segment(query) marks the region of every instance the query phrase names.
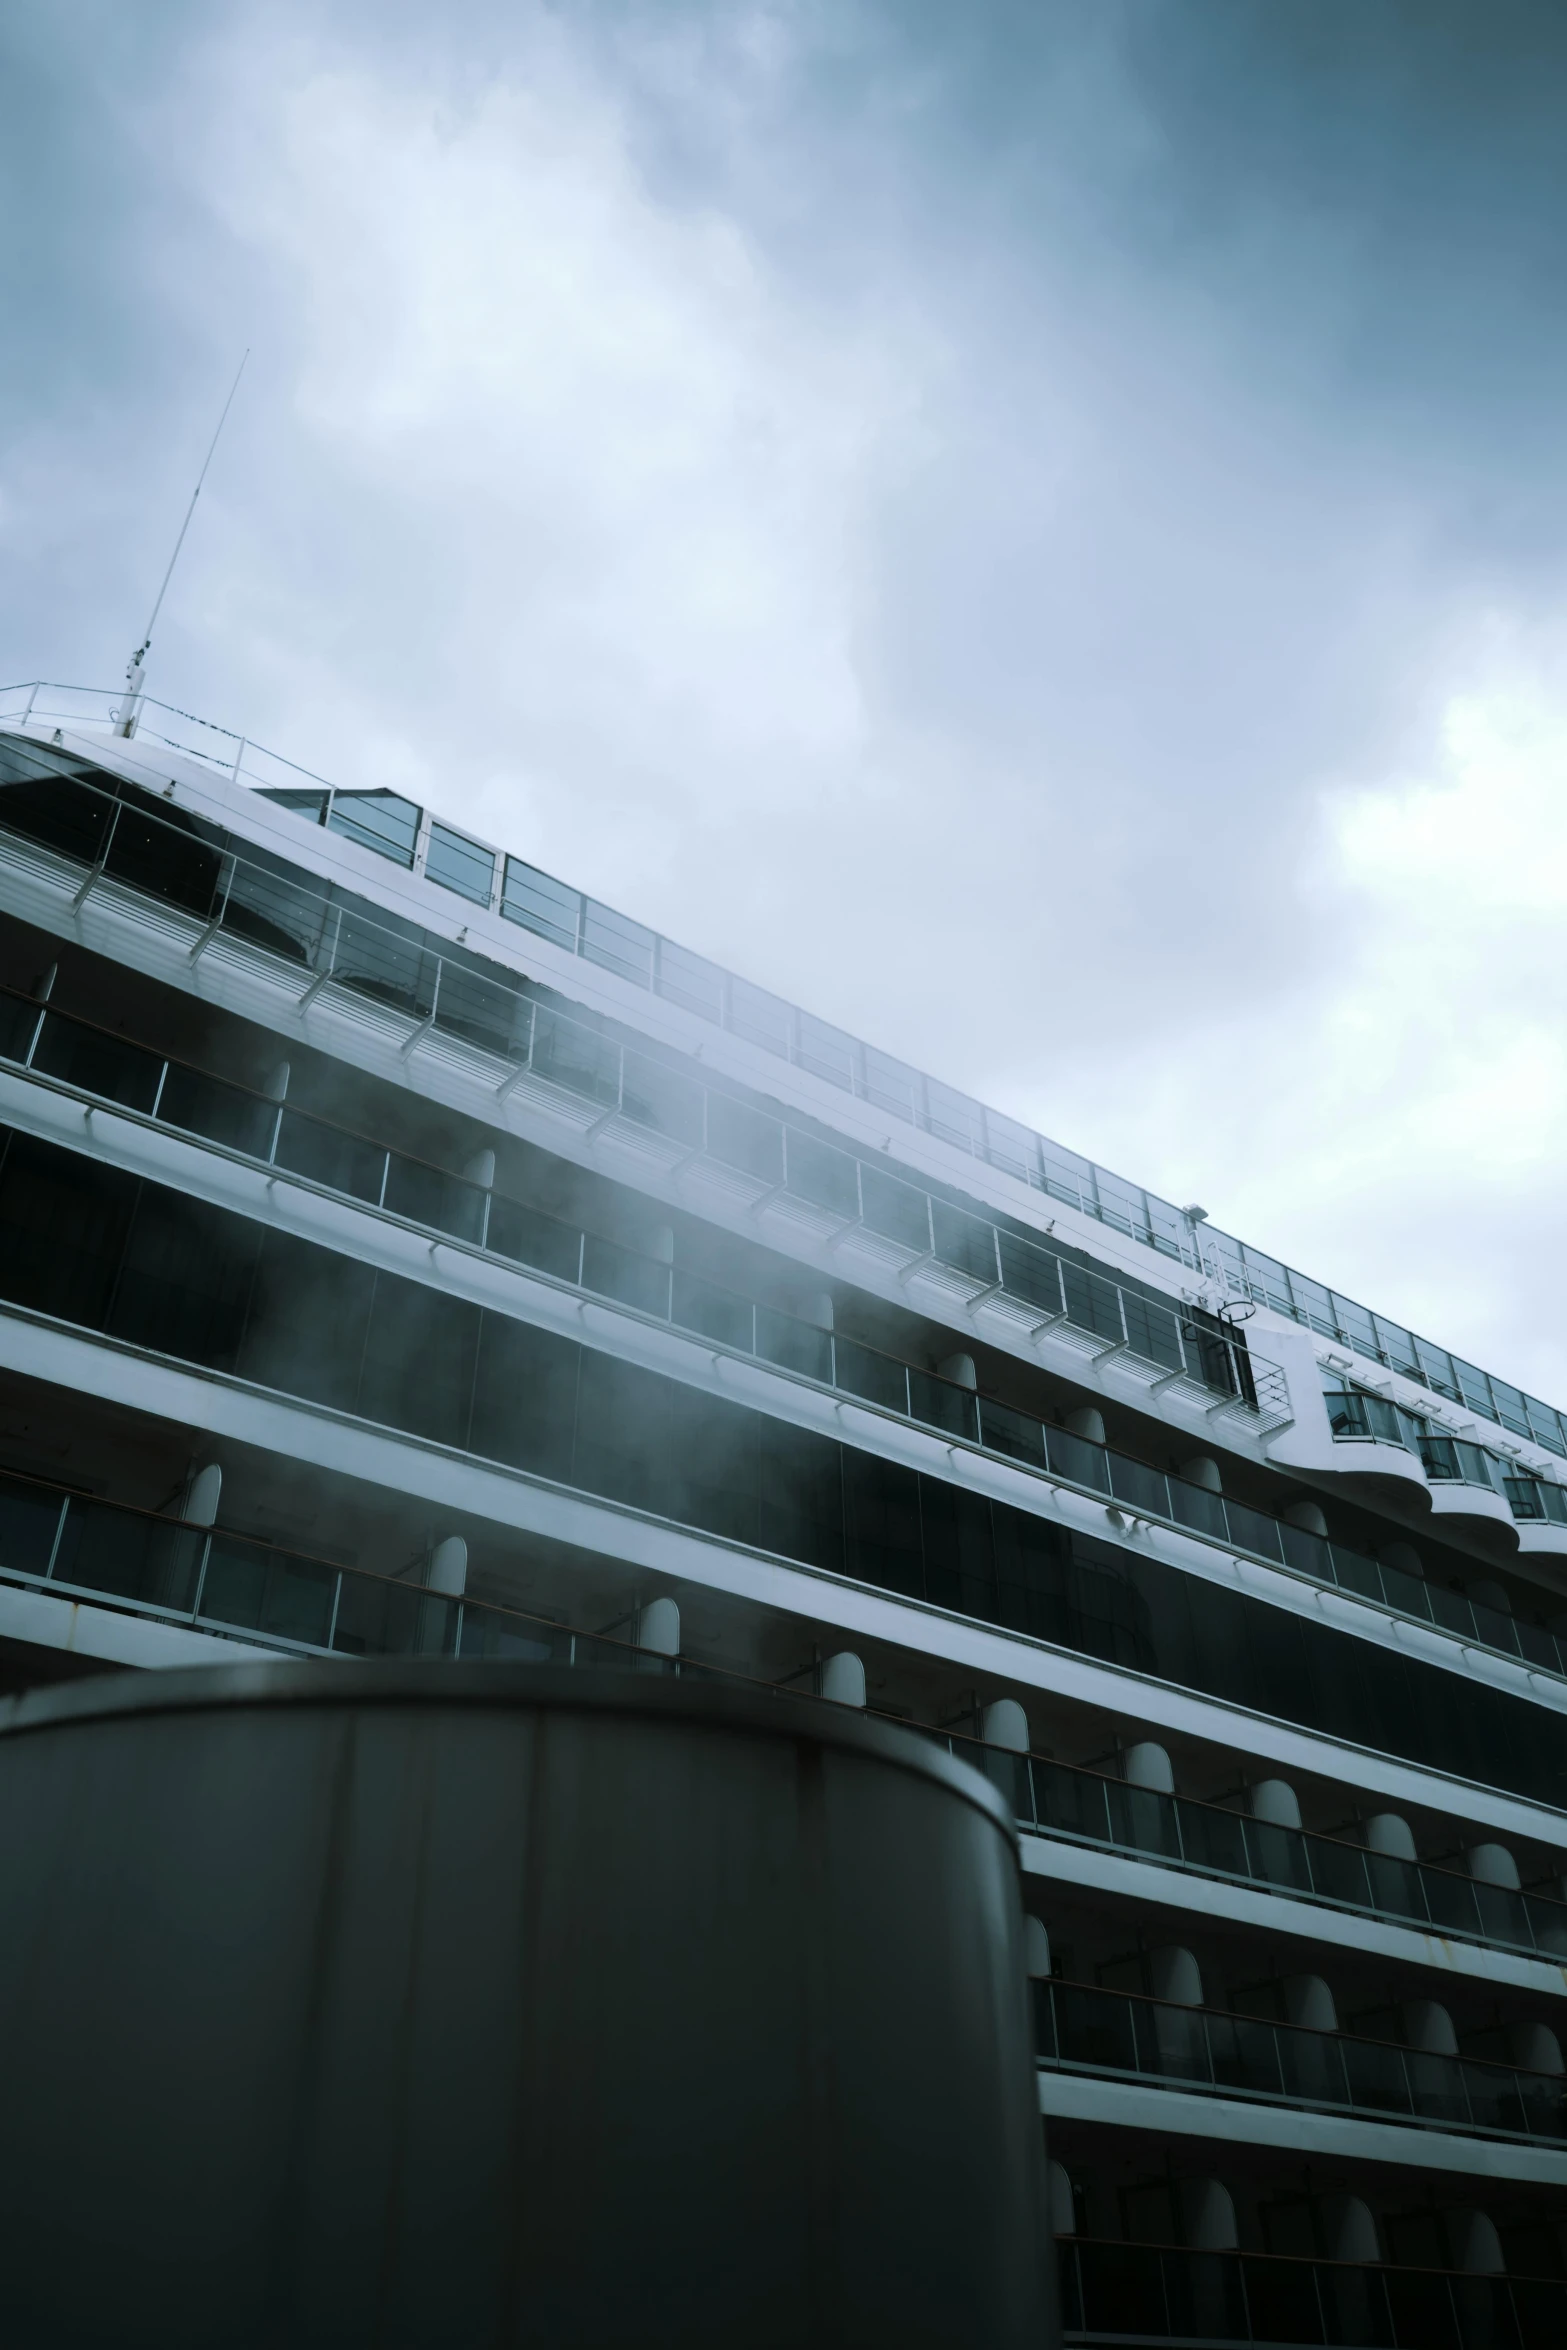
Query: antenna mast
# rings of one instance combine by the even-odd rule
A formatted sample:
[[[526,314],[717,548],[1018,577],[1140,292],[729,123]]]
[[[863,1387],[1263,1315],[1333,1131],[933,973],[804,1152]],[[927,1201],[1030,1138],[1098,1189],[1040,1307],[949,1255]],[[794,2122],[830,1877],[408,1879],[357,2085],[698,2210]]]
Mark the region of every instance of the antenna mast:
[[[194,513],[197,502],[249,355],[247,346],[220,415],[141,643],[133,655],[127,669],[127,696],[115,728],[117,735],[128,738],[134,735],[139,715],[145,660],[151,644],[153,631]]]

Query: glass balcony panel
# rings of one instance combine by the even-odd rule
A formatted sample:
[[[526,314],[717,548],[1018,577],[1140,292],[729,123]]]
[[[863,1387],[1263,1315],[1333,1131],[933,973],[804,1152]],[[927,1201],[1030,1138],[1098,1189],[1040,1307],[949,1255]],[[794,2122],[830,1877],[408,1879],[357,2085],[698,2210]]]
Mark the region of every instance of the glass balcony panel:
[[[498,1194],[492,1197],[487,1244],[490,1251],[573,1284],[579,1280],[582,1238],[579,1231],[518,1202]]]
[[[1476,1636],[1484,1646],[1508,1655],[1519,1654],[1518,1629],[1512,1616],[1472,1599],[1470,1604],[1474,1620]]]
[[[1244,1822],[1245,1838],[1253,1875],[1265,1883],[1299,1892],[1310,1892],[1312,1888],[1310,1862],[1304,1835],[1299,1831],[1247,1816]]]
[[[1303,2054],[1287,2047],[1295,2035],[1282,2034],[1269,2022],[1240,2015],[1211,2014],[1204,2017],[1213,2084],[1245,2095],[1275,2097],[1285,2094],[1310,2094],[1296,2090],[1285,2060]],[[1305,2071],[1310,2078],[1309,2054]]]
[[[169,1064],[158,1105],[160,1120],[178,1129],[249,1156],[266,1158],[270,1152],[278,1105],[204,1073],[174,1064]]]
[[[1497,1487],[1496,1476],[1490,1457],[1482,1447],[1462,1440],[1455,1440],[1454,1448],[1459,1474],[1463,1481],[1494,1491]]]
[[[331,918],[331,902],[322,890],[313,889],[281,869],[274,870],[263,853],[250,848],[244,860],[233,862],[221,916],[223,931],[244,939],[249,945],[297,966],[316,967]]]
[[[1416,2111],[1406,2066],[1406,2052],[1398,2048],[1345,2037],[1338,2042],[1343,2062],[1347,2101],[1353,2106],[1383,2113],[1408,2114]]]
[[[1134,2074],[1141,2070],[1134,2003],[1121,1995],[1086,1986],[1056,1982],[1051,1985],[1057,2045],[1062,2062],[1103,2070]]]
[[[0,1476],[0,1570],[43,1577],[48,1571],[62,1510],[62,1495],[23,1481]]]
[[[919,1074],[914,1070],[867,1045],[863,1050],[863,1095],[873,1106],[913,1124],[918,1120],[921,1095]]]
[[[331,1568],[225,1534],[214,1534],[202,1591],[201,1618],[325,1650],[329,1638],[337,1574]]]
[[[1386,1604],[1411,1618],[1421,1621],[1433,1621],[1432,1598],[1433,1586],[1422,1576],[1410,1573],[1385,1561],[1376,1562]],[[1337,1564],[1339,1555],[1336,1549],[1335,1558]]]
[[[215,908],[223,869],[222,836],[199,819],[171,812],[145,799],[135,786],[120,785],[121,812],[105,848],[105,870],[111,877],[206,920]]]
[[[725,973],[717,966],[661,937],[658,941],[655,987],[658,994],[700,1017],[721,1025],[723,1018]]]
[[[760,1305],[756,1309],[756,1352],[764,1360],[826,1385],[833,1384],[833,1339],[827,1331]]]
[[[1524,1398],[1521,1392],[1492,1375],[1489,1380],[1494,1406],[1494,1415],[1507,1430],[1526,1439],[1530,1436],[1530,1426]]]
[[[1334,1582],[1347,1591],[1376,1602],[1384,1602],[1383,1571],[1377,1561],[1341,1545],[1321,1542],[1320,1538],[1301,1535],[1299,1530],[1285,1527],[1282,1532],[1288,1563],[1301,1564],[1296,1554],[1298,1541],[1315,1542],[1319,1550],[1326,1553],[1325,1567],[1320,1579]]]
[[[1323,1394],[1331,1435],[1338,1440],[1365,1440],[1371,1433],[1365,1406],[1368,1399],[1356,1391],[1329,1389]]]
[[[1022,1181],[1038,1184],[1040,1167],[1038,1139],[1028,1128],[987,1109],[983,1114],[984,1134],[984,1154],[990,1163]]]
[[[1567,1671],[1567,1661],[1554,1635],[1543,1626],[1514,1618],[1513,1629],[1520,1655],[1530,1664],[1555,1674]]]
[[[1503,1489],[1513,1516],[1520,1520],[1542,1520],[1545,1515],[1542,1486],[1532,1477],[1508,1475],[1503,1481]]]
[[[796,1062],[808,1072],[848,1091],[855,1090],[856,1044],[852,1037],[802,1011],[797,1015]]]
[[[525,1623],[470,1601],[463,1601],[459,1653],[465,1659],[566,1665],[572,1662],[573,1636],[564,1628],[557,1630],[535,1623]]]
[[[163,1065],[161,1057],[121,1037],[109,1035],[52,1011],[46,1013],[32,1062],[34,1070],[87,1093],[145,1114],[150,1114],[157,1096]]]
[[[1172,1476],[1168,1481],[1170,1512],[1180,1524],[1221,1542],[1229,1538],[1225,1501],[1221,1495]]]
[[[437,820],[432,822],[424,870],[428,879],[480,906],[488,908],[493,892],[497,859],[495,853]]]
[[[1489,1939],[1515,1946],[1527,1945],[1529,1933],[1529,1918],[1523,1894],[1508,1888],[1475,1880],[1473,1889],[1483,1934]]]
[[[20,996],[0,995],[0,1058],[19,1063],[25,1061],[39,1023],[40,1007],[36,1002]]]
[[[1462,1401],[1456,1373],[1451,1356],[1444,1350],[1416,1336],[1414,1343],[1424,1383],[1434,1391],[1457,1401]]]
[[[73,772],[80,763],[66,761],[10,736],[0,741],[0,826],[78,863],[91,866],[99,862],[115,809],[114,790],[99,790]]]
[[[995,1227],[933,1198],[930,1208],[933,1252],[940,1262],[973,1279],[989,1285],[999,1278]]]
[[[1182,1858],[1182,1843],[1175,1798],[1155,1790],[1107,1780],[1104,1785],[1104,1798],[1112,1841],[1127,1848],[1175,1860]]]
[[[1368,1870],[1367,1855],[1356,1847],[1323,1837],[1313,1837],[1307,1847],[1314,1891],[1319,1898],[1359,1908],[1387,1906],[1375,1900]]]
[[[1098,1209],[1095,1171],[1092,1162],[1045,1138],[1041,1138],[1040,1155],[1043,1188],[1049,1195],[1078,1208],[1083,1212],[1097,1217]]]
[[[929,1078],[925,1086],[927,1128],[931,1133],[961,1149],[979,1157],[984,1154],[984,1121],[981,1106],[976,1102]]]
[[[1111,1491],[1107,1448],[1092,1443],[1067,1430],[1050,1426],[1045,1429],[1048,1465],[1052,1471],[1074,1483],[1105,1494]]]
[[[1425,1586],[1430,1608],[1431,1620],[1442,1628],[1466,1639],[1475,1638],[1476,1632],[1473,1606],[1465,1595],[1436,1582],[1427,1582]]]
[[[389,1157],[383,1205],[392,1213],[475,1244],[483,1237],[486,1194],[480,1187],[422,1162],[393,1153]]]
[[[1076,1327],[1101,1336],[1114,1344],[1125,1338],[1119,1290],[1116,1284],[1088,1271],[1085,1267],[1062,1260],[1061,1273],[1067,1319]]]
[[[1121,1302],[1128,1344],[1142,1358],[1171,1370],[1183,1369],[1186,1360],[1181,1337],[1181,1318],[1173,1311],[1128,1289],[1122,1291]]]
[[[1545,1480],[1540,1487],[1540,1495],[1544,1514],[1547,1519],[1558,1524],[1567,1524],[1567,1488]]]
[[[716,1344],[747,1354],[754,1352],[754,1329],[755,1309],[751,1303],[679,1269],[674,1273],[672,1318],[679,1327],[696,1332]]]
[[[860,1213],[859,1173],[855,1161],[847,1154],[790,1129],[786,1138],[787,1189],[792,1195],[845,1220],[854,1220]]]
[[[937,1428],[951,1436],[971,1442],[978,1440],[977,1399],[973,1393],[952,1383],[912,1367],[908,1371],[911,1416],[922,1424]]]
[[[350,912],[343,913],[332,956],[332,982],[370,1000],[419,1020],[429,1017],[435,1006],[439,960],[424,944],[421,934],[409,929],[405,936]]]
[[[426,1591],[344,1571],[342,1575],[332,1647],[335,1652],[364,1656],[447,1655],[454,1654],[462,1603]]]
[[[661,1319],[669,1319],[672,1267],[626,1249],[594,1234],[585,1236],[583,1259],[583,1283],[592,1292]]]
[[[1233,1500],[1225,1500],[1231,1540],[1260,1555],[1282,1563],[1284,1553],[1279,1522],[1272,1517]]]
[[[1106,1456],[1112,1494],[1116,1500],[1135,1510],[1145,1511],[1158,1516],[1173,1515],[1169,1481],[1158,1471],[1111,1450]]]
[[[1411,1332],[1376,1315],[1374,1319],[1379,1343],[1379,1356],[1392,1367],[1418,1381],[1422,1374],[1414,1339]]]
[[[861,1168],[861,1212],[867,1229],[921,1255],[932,1249],[930,1206],[926,1193],[868,1166]]]
[[[329,829],[406,868],[412,869],[421,817],[420,809],[402,796],[381,788],[365,791],[335,792],[327,820]]]
[[[1043,1427],[1037,1420],[983,1396],[979,1400],[980,1440],[987,1448],[1041,1469],[1046,1466],[1045,1436]]]
[[[701,1149],[705,1137],[703,1088],[669,1067],[629,1050],[625,1051],[621,1114],[632,1122],[692,1149]]]
[[[720,1092],[708,1093],[706,1150],[711,1157],[772,1187],[782,1183],[784,1175],[783,1124]]]
[[[1043,1315],[1063,1313],[1064,1307],[1060,1260],[1051,1252],[1003,1231],[998,1234],[1001,1279],[1007,1294],[1038,1310]]]
[[[611,1109],[619,1102],[621,1051],[611,1038],[541,1007],[535,1017],[532,1068],[537,1075],[581,1098]]]
[[[1450,1930],[1468,1937],[1483,1935],[1485,1929],[1477,1896],[1479,1889],[1473,1881],[1448,1870],[1427,1867],[1420,1871],[1422,1896],[1431,1922],[1439,1931]],[[1374,1870],[1374,1876],[1380,1877],[1381,1871]]]
[[[433,1021],[438,1030],[507,1061],[526,1058],[532,1003],[528,995],[469,970],[449,958],[443,959]]]
[[[1278,1311],[1294,1317],[1294,1299],[1290,1288],[1288,1272],[1283,1265],[1249,1246],[1243,1246],[1243,1259],[1248,1285],[1253,1294]]]
[[[506,857],[500,911],[504,917],[573,954],[577,949],[582,903],[580,894],[520,859]]]
[[[1451,1439],[1426,1435],[1420,1439],[1418,1450],[1428,1477],[1434,1481],[1448,1480],[1457,1481],[1461,1474],[1456,1446]]]
[[[1558,1412],[1535,1397],[1525,1397],[1525,1403],[1533,1440],[1559,1455],[1567,1454],[1567,1431]]]
[[[909,1409],[906,1369],[904,1365],[840,1335],[833,1341],[837,1383],[845,1392],[907,1417]]]
[[[283,1109],[275,1158],[276,1165],[305,1179],[372,1204],[379,1204],[388,1155],[383,1148],[321,1123],[291,1108]]]
[[[74,1496],[70,1498],[54,1565],[54,1581],[184,1614],[192,1607],[205,1537],[201,1530]]]
[[[580,951],[584,959],[640,987],[652,989],[656,937],[652,931],[588,897],[584,899]]]
[[[1141,1190],[1099,1168],[1096,1183],[1100,1218],[1108,1225],[1137,1239],[1145,1239],[1147,1231],[1147,1220],[1144,1196]]]
[[[791,1045],[791,1007],[781,999],[740,979],[731,979],[727,1025],[731,1032],[756,1045],[785,1059],[789,1058]]]
[[[1107,1805],[1112,1784],[1091,1774],[1073,1770],[1037,1756],[1030,1758],[1035,1816],[1040,1824],[1062,1834],[1100,1842],[1117,1842]]]

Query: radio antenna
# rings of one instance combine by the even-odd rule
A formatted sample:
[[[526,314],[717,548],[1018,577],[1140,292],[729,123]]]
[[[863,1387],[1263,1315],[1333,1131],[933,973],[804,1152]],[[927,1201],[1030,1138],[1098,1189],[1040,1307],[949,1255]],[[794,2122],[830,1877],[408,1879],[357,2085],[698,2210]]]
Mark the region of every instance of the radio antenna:
[[[133,737],[139,715],[145,660],[151,644],[154,629],[193,516],[199,496],[250,353],[247,346],[221,412],[145,631],[143,641],[134,653],[127,669],[127,697],[115,728],[116,734],[126,738]]]

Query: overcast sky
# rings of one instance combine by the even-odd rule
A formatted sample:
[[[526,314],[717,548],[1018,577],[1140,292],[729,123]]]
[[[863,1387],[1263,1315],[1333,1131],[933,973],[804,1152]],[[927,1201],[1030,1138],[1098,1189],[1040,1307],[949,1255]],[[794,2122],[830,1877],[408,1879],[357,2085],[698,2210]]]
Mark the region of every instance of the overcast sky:
[[[19,0],[0,17],[4,287],[0,603],[6,676],[114,684],[137,640],[238,355],[253,355],[152,651],[148,688],[344,782],[389,782],[794,998],[1567,1407],[1563,918],[1567,902],[1567,9],[1502,0],[867,0],[622,4]]]

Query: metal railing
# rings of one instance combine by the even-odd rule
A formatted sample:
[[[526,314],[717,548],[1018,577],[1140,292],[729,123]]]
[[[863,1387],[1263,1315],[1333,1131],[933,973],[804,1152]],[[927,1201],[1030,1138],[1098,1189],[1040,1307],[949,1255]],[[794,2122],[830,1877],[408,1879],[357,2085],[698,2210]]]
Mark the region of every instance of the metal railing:
[[[453,835],[461,847],[489,862],[490,878],[480,900],[499,914],[830,1081],[1014,1178],[1193,1270],[1227,1298],[1253,1300],[1444,1395],[1515,1434],[1567,1458],[1567,1420],[1549,1406],[1205,1222],[1198,1228],[1182,1209],[820,1021],[501,851]],[[335,789],[323,779],[223,728],[145,696],[139,704],[138,741],[156,741],[278,798],[305,800],[325,819]],[[0,722],[38,729],[54,725],[107,729],[118,711],[118,692],[34,682],[0,690]],[[410,868],[422,868],[429,828],[424,812],[405,802],[414,819],[414,850],[376,838],[375,830],[346,821],[340,828]],[[339,795],[355,802],[398,795],[358,792]],[[464,897],[479,894],[456,880],[446,881]]]
[[[297,870],[251,846],[241,855],[213,825],[170,818],[130,784],[112,794],[77,776],[43,770],[0,788],[0,826],[68,859],[85,872],[77,907],[105,877],[178,906],[201,925],[193,957],[224,935],[293,967],[301,1012],[329,985],[380,1006],[412,1024],[401,1042],[406,1055],[434,1036],[492,1060],[496,1105],[518,1090],[567,1115],[590,1138],[613,1123],[658,1146],[671,1173],[702,1159],[757,1212],[780,1202],[797,1228],[831,1251],[858,1240],[905,1281],[926,1275],[968,1306],[995,1304],[1034,1338],[1056,1328],[1093,1360],[1125,1355],[1148,1366],[1158,1383],[1183,1381],[1267,1430],[1290,1419],[1287,1380],[1216,1318],[1139,1291],[935,1195],[547,1004],[475,957],[330,885],[308,885]]]
[[[1045,2068],[1143,2080],[1161,2086],[1409,2123],[1417,2126],[1558,2145],[1567,2143],[1567,2078],[1369,2039],[1058,1979],[1034,1983],[1035,2058]]]
[[[1430,1861],[1400,1859],[1343,1838],[1265,1821],[1219,1804],[1138,1786],[1101,1772],[1038,1755],[1014,1756],[989,1747],[979,1754],[980,1765],[1006,1796],[1022,1826],[1045,1835],[1112,1850],[1275,1894],[1380,1918],[1439,1936],[1517,1950],[1559,1964],[1567,1960],[1567,1902],[1536,1890],[1514,1890]]]
[[[1567,1679],[1567,1644],[1544,1626],[1531,1624],[1117,1452],[893,1356],[546,1214],[467,1179],[11,990],[0,988],[0,1058],[408,1221],[696,1335],[714,1344],[877,1407],[1199,1537],[1217,1542]]]
[[[1557,2350],[1567,2338],[1567,2284],[1561,2281],[1224,2252],[1065,2237],[1055,2246],[1066,2340],[1072,2344],[1103,2341],[1124,2345],[1240,2343],[1279,2346],[1341,2345],[1350,2350]]]

